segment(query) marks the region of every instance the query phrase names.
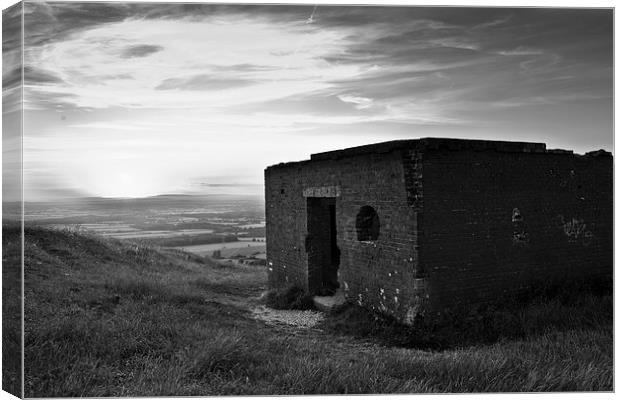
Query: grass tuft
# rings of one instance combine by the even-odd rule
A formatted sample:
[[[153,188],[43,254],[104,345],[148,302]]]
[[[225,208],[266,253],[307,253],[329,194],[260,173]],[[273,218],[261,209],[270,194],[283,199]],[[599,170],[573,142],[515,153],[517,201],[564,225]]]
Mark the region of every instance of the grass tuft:
[[[265,301],[266,305],[272,308],[277,309],[302,310],[310,310],[315,308],[312,296],[302,288],[297,286],[290,286],[283,289],[273,289],[268,291],[265,295]]]
[[[405,326],[389,316],[378,315],[356,305],[351,304],[344,308],[331,314],[323,323],[323,327],[331,332],[359,337],[372,337],[389,346],[439,350],[465,346],[494,343],[503,340],[524,338],[529,336],[543,334],[557,329],[566,330],[588,328],[598,330],[610,325],[613,318],[613,307],[612,286],[606,282],[598,279],[579,283],[556,284],[549,286],[535,286],[499,303],[485,304],[447,309],[440,313],[435,313],[418,316],[412,326]]]

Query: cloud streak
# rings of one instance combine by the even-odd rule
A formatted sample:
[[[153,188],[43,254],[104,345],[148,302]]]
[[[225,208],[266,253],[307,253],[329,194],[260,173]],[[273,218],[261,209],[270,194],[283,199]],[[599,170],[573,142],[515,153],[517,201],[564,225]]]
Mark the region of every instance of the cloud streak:
[[[173,78],[165,79],[162,83],[155,87],[156,90],[170,90],[174,89],[187,90],[222,90],[226,89],[237,88],[254,84],[255,82],[251,80],[238,78],[237,79],[231,78],[227,79],[214,77],[211,75],[196,75],[188,78]]]
[[[133,45],[125,48],[121,54],[121,58],[128,58],[145,57],[152,54],[163,50],[163,46],[140,44],[142,45]]]
[[[37,147],[37,168],[60,164],[65,174],[80,168],[83,183],[99,179],[112,183],[115,179],[106,176],[104,165],[121,156],[140,154],[139,161],[127,156],[114,173],[127,175],[133,168],[137,175],[157,171],[166,176],[160,189],[193,178],[187,173],[224,179],[230,173],[260,182],[263,166],[297,157],[304,158],[312,152],[395,138],[446,136],[545,141],[555,147],[589,150],[591,146],[610,146],[612,123],[612,13],[608,10],[474,8],[302,6],[133,3],[36,3],[26,3],[25,103],[30,122],[27,145]],[[19,74],[5,69],[4,81],[18,85]],[[67,146],[67,150],[45,150],[55,139]],[[259,150],[267,140],[273,143],[269,155]],[[144,191],[156,190],[156,181],[144,185]],[[223,167],[233,154],[241,161]],[[109,146],[112,137],[123,146]],[[317,134],[330,140],[315,141]]]

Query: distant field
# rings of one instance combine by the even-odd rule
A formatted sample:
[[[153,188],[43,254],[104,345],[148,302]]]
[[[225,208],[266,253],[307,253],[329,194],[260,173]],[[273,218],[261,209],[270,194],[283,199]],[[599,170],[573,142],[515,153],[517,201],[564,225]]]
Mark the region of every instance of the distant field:
[[[264,222],[262,223],[251,224],[239,225],[238,227],[243,229],[252,228],[258,228],[265,227],[266,225]]]
[[[240,238],[239,236],[239,241],[250,241],[254,242],[258,241],[260,242],[264,242],[266,241],[266,237],[245,237],[241,236]]]
[[[27,221],[34,225],[75,232],[93,233],[104,237],[125,240],[141,245],[155,246],[165,248],[185,248],[198,254],[209,255],[216,249],[225,249],[224,253],[233,256],[247,253],[248,255],[264,257],[265,232],[264,200],[262,196],[226,195],[165,195],[147,198],[133,199],[76,198],[59,201],[27,203],[25,207]],[[253,241],[262,241],[262,248],[246,252],[243,247],[261,246],[261,243],[236,243],[240,241]]]
[[[187,246],[180,246],[175,248],[193,253],[202,256],[207,255],[211,256],[214,250],[222,250],[222,254],[226,252],[226,250],[233,249],[251,248],[253,252],[264,252],[266,248],[265,242],[239,241],[236,242],[218,243],[201,245]]]
[[[266,257],[266,250],[264,245],[262,246],[255,246],[235,248],[231,248],[221,249],[221,257],[225,258],[236,257],[252,257],[261,259]]]
[[[78,224],[57,224],[49,225],[53,228],[58,229],[82,229],[90,231],[96,233],[105,234],[112,233],[135,232],[140,230],[134,227],[129,224],[121,222],[109,221],[111,222],[100,223]]]
[[[129,224],[112,222],[113,223],[97,223],[73,225],[60,224],[50,225],[55,229],[73,229],[84,230],[104,236],[121,239],[162,238],[170,238],[184,236],[189,236],[214,233],[214,229],[191,229],[169,230],[154,230],[140,229],[133,227]]]
[[[189,236],[203,234],[207,234],[214,233],[214,229],[186,229],[188,230],[170,231],[146,231],[148,230],[129,232],[109,232],[103,233],[104,236],[108,236],[120,239],[127,239],[150,238],[168,238],[184,236]]]

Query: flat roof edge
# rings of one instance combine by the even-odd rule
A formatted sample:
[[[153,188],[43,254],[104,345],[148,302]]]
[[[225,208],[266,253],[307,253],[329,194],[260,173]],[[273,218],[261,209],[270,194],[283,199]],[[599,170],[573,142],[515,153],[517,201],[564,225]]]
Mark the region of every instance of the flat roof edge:
[[[399,140],[389,141],[312,154],[310,159],[276,164],[267,167],[266,169],[296,166],[300,166],[320,160],[334,160],[368,154],[379,154],[388,153],[399,150],[414,150],[422,152],[430,150],[444,150],[457,151],[461,150],[484,151],[492,151],[508,153],[530,153],[576,155],[572,150],[552,149],[547,149],[545,143],[483,140],[441,138],[421,138],[419,139]],[[589,157],[612,156],[608,151],[598,150],[584,154]]]
[[[372,153],[385,153],[401,149],[414,149],[419,151],[443,149],[458,151],[456,150],[491,151],[525,153],[542,153],[546,152],[546,143],[481,140],[443,138],[422,138],[420,139],[390,141],[338,150],[312,154],[310,160],[317,160],[334,159]]]

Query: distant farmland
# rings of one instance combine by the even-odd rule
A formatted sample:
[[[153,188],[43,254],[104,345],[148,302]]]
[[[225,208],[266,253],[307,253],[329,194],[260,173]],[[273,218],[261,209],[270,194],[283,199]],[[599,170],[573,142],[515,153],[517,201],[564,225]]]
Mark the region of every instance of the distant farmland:
[[[170,248],[180,248],[196,254],[211,256],[214,250],[222,250],[223,257],[245,256],[265,259],[265,224],[263,199],[259,197],[245,196],[161,196],[156,198],[134,199],[76,199],[70,202],[40,203],[30,203],[26,205],[26,219],[37,225],[50,227],[55,229],[94,233],[104,237],[126,240],[142,244]],[[249,251],[243,250],[246,246],[253,249]]]
[[[216,250],[221,250],[221,256],[225,258],[236,254],[244,256],[248,256],[257,252],[261,253],[265,252],[265,242],[237,241],[238,242],[218,243],[201,245],[187,246],[181,246],[176,248],[202,256],[210,256]],[[248,249],[243,251],[240,249]]]

